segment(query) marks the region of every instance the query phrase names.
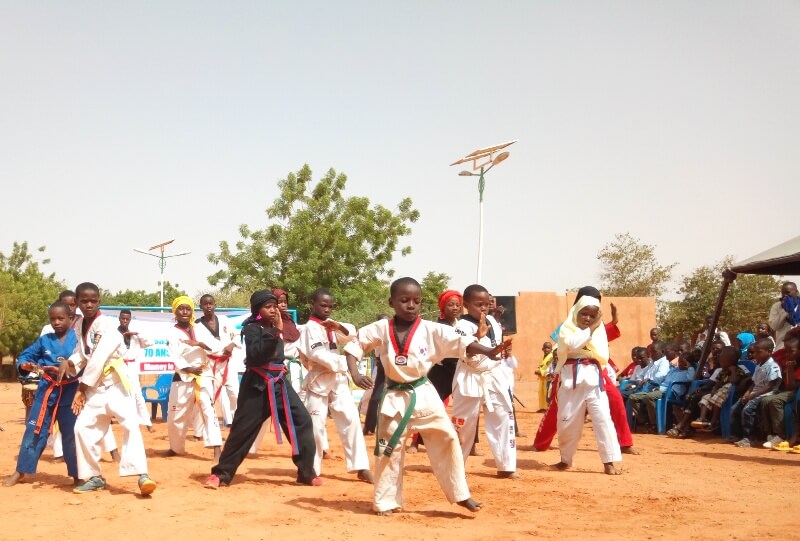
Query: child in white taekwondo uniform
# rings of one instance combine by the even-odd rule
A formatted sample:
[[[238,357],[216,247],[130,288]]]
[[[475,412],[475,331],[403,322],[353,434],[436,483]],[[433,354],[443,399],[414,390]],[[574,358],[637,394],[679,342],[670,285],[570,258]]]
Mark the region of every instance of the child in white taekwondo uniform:
[[[391,284],[389,303],[395,313],[394,319],[377,321],[359,330],[357,339],[345,347],[348,363],[354,365],[366,353],[374,349],[378,352],[387,378],[386,390],[381,402],[376,433],[376,456],[373,507],[381,516],[403,508],[403,468],[405,453],[405,439],[409,433],[419,432],[423,436],[432,469],[448,501],[464,507],[475,513],[482,505],[472,499],[467,485],[462,452],[457,435],[435,388],[426,378],[431,367],[445,358],[461,358],[467,355],[481,354],[494,358],[510,346],[510,341],[492,348],[480,345],[475,337],[458,335],[454,328],[420,319],[421,289],[419,283],[411,278],[400,278]]]
[[[337,351],[339,343],[347,343],[355,333],[353,325],[339,323],[328,319],[335,304],[333,296],[327,289],[322,288],[314,291],[311,296],[311,317],[304,327],[299,339],[298,350],[302,361],[309,370],[304,382],[306,392],[305,405],[313,421],[316,448],[315,465],[316,475],[320,475],[326,436],[325,426],[329,409],[336,427],[344,450],[347,472],[357,472],[358,479],[372,483],[369,458],[361,426],[360,416],[349,386],[347,359]],[[352,375],[356,384],[370,380],[360,375],[357,370]]]
[[[237,334],[236,329],[226,316],[215,313],[216,305],[214,297],[208,293],[200,297],[200,306],[204,316],[196,320],[195,324],[203,325],[210,334],[218,341],[223,350],[232,344],[229,349],[231,353],[219,355],[208,354],[212,364],[214,392],[214,403],[219,402],[224,427],[231,425],[237,406],[237,402],[239,391],[239,382],[238,373],[232,367],[231,359],[233,348],[238,347],[234,340]]]
[[[126,350],[123,357],[131,390],[131,394],[135,401],[141,424],[147,427],[148,431],[152,431],[152,423],[148,409],[141,391],[139,357],[143,349],[148,347],[154,343],[137,331],[129,329],[132,317],[131,311],[127,309],[121,309],[119,316],[119,325],[118,330],[122,335]]]
[[[502,360],[493,360],[484,356],[477,356],[472,359],[461,359],[456,369],[453,390],[452,421],[458,433],[465,461],[474,444],[482,404],[485,416],[485,433],[495,460],[498,478],[520,479],[516,469],[516,448],[511,388],[507,370]],[[463,303],[468,312],[456,323],[456,329],[466,336],[475,337],[485,346],[491,349],[502,343],[502,330],[495,320],[487,314],[490,294],[483,286],[475,284],[466,288],[463,294]]]
[[[185,440],[189,425],[194,419],[195,414],[201,415],[203,420],[203,436],[204,446],[214,450],[214,462],[218,462],[221,451],[222,441],[219,423],[214,406],[214,394],[212,364],[208,353],[219,355],[229,354],[234,347],[231,343],[223,349],[220,344],[203,325],[194,325],[194,302],[187,296],[180,296],[171,303],[176,322],[170,330],[167,340],[171,358],[176,369],[171,386],[168,409],[168,432],[170,448],[165,455],[172,456],[185,454]]]
[[[139,475],[138,484],[142,495],[150,495],[156,488],[156,483],[149,478],[144,444],[139,425],[139,418],[124,365],[123,356],[127,348],[114,320],[99,314],[100,298],[99,288],[93,283],[82,283],[76,289],[78,302],[84,317],[81,323],[76,350],[70,358],[70,370],[76,373],[82,371],[79,387],[73,400],[72,409],[77,416],[75,434],[79,477],[87,482],[73,489],[77,494],[104,489],[106,484],[100,469],[101,441],[110,428],[112,416],[116,418],[123,431],[123,438],[119,471],[121,476]]]
[[[557,427],[561,461],[553,466],[557,469],[565,470],[571,467],[580,439],[587,409],[591,417],[593,430],[605,473],[613,476],[620,473],[613,463],[621,461],[621,451],[610,412],[608,398],[604,388],[601,373],[608,363],[609,355],[608,343],[600,309],[600,300],[590,296],[582,296],[572,307],[559,331],[558,354],[559,361],[556,370],[560,380],[557,397],[559,412]]]
[[[77,307],[77,296],[72,290],[64,290],[59,294],[58,301],[63,302],[68,306],[70,311],[71,325],[77,336],[81,331],[81,326],[83,319],[83,315]],[[58,459],[64,457],[63,448],[63,441],[60,426],[56,424],[48,439],[47,446],[53,448],[53,458]],[[120,462],[120,456],[112,430],[109,429],[106,433],[101,441],[101,448],[103,452],[110,452],[113,461]],[[41,336],[54,332],[51,324],[46,324],[42,329],[40,335]]]

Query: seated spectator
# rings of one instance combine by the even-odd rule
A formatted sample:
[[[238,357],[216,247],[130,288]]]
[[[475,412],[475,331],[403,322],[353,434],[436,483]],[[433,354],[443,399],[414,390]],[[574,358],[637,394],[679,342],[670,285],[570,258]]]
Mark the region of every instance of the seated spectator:
[[[741,379],[748,376],[747,371],[737,363],[740,353],[735,347],[725,346],[720,355],[720,371],[710,391],[705,393],[699,401],[700,411],[699,417],[691,423],[690,427],[707,432],[716,431],[719,427],[719,415],[722,407],[731,392],[735,392],[734,388]],[[685,421],[682,426],[677,426],[678,432],[687,431]],[[711,412],[711,421],[707,420],[709,412]]]
[[[677,367],[679,363],[679,359],[680,349],[678,344],[674,342],[670,342],[665,345],[665,355],[668,361],[672,367]]]
[[[768,448],[774,448],[783,443],[787,449],[789,444],[785,440],[793,435],[785,433],[784,405],[795,400],[798,379],[800,379],[800,368],[797,367],[798,353],[800,353],[800,337],[790,331],[784,339],[785,359],[782,367],[783,379],[782,390],[766,397],[761,401],[760,410],[762,431],[768,435],[763,447]]]
[[[705,362],[699,364],[699,356],[696,365],[696,373],[697,379],[711,379],[716,381],[715,373],[718,372],[720,366],[719,359],[722,350],[725,346],[721,340],[714,340],[711,345],[709,357]],[[696,355],[700,354],[699,350]]]
[[[638,346],[632,349],[632,357],[635,364],[635,368],[625,384],[620,386],[620,392],[626,400],[632,393],[641,389],[641,384],[647,376],[652,363],[648,356],[646,348]]]
[[[631,362],[617,375],[621,379],[630,379],[636,369],[639,365],[637,361],[635,353],[638,347],[634,347],[631,351]]]
[[[739,359],[741,361],[747,360],[747,352],[751,345],[756,341],[756,337],[752,333],[746,332],[741,332],[736,337],[739,343],[740,356]]]
[[[650,422],[651,426],[655,426],[656,414],[656,402],[665,395],[670,384],[674,384],[672,388],[672,395],[665,398],[669,399],[679,398],[686,394],[689,384],[694,378],[694,370],[690,365],[687,354],[680,359],[677,367],[671,367],[665,357],[661,358],[668,368],[667,374],[661,377],[654,375],[649,379],[650,383],[659,385],[654,390],[632,394],[629,398],[633,415],[639,423]],[[646,405],[644,410],[642,404]]]
[[[774,333],[767,322],[762,322],[757,325],[755,335],[756,340],[764,338],[771,340],[774,348],[776,343],[773,335]]]
[[[748,448],[752,446],[759,404],[766,397],[775,393],[780,386],[782,380],[780,368],[772,357],[773,347],[772,342],[766,339],[760,339],[754,345],[754,359],[757,365],[751,386],[733,408],[732,415],[741,414],[741,419],[743,438],[734,443],[739,447]]]

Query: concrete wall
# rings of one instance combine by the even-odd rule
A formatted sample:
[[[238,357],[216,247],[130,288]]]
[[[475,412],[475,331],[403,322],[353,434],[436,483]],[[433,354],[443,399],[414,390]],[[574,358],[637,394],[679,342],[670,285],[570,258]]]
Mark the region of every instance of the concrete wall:
[[[544,341],[550,341],[549,335],[565,318],[575,298],[575,292],[569,292],[566,296],[548,292],[520,292],[516,298],[517,333],[514,338],[514,354],[520,362],[518,373],[523,381],[529,381],[534,377],[533,373],[541,359],[541,346]],[[649,332],[656,324],[656,314],[655,297],[642,298],[632,297],[618,298],[604,297],[600,306],[606,322],[610,320],[610,303],[614,303],[618,309],[619,325],[622,337],[610,343],[611,356],[617,366],[622,368],[630,362],[630,352],[633,347],[640,345],[645,346],[650,343]]]

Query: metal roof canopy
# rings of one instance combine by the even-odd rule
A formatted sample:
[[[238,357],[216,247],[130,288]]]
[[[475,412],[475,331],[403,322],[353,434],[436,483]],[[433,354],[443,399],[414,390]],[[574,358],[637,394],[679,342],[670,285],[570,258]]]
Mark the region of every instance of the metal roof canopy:
[[[723,281],[711,323],[707,332],[707,337],[711,337],[712,333],[717,327],[728,288],[739,274],[776,275],[800,275],[800,236],[798,236],[735,264],[729,269],[723,270]],[[712,340],[706,338],[701,357],[701,362],[705,361],[709,353]]]

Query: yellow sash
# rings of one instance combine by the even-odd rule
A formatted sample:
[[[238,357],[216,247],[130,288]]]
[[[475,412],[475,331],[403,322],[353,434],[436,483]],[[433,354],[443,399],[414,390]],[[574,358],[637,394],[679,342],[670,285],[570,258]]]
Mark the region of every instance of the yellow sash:
[[[103,370],[103,374],[108,377],[113,372],[115,372],[123,385],[126,391],[130,391],[131,389],[130,382],[127,376],[124,359],[120,357],[115,357],[110,360]]]

